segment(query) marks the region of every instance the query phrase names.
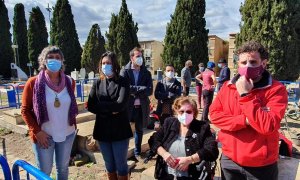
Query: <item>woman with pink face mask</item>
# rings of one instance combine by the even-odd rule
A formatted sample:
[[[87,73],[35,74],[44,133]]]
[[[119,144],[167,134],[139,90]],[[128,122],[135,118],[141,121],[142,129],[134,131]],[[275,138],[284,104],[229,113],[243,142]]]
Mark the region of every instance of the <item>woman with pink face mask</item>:
[[[210,130],[210,125],[206,122],[197,120],[196,117],[198,113],[197,105],[195,101],[186,97],[179,97],[174,101],[173,108],[175,114],[177,114],[177,117],[171,117],[166,119],[162,128],[149,139],[150,150],[154,153],[158,154],[155,171],[155,179],[198,179],[201,172],[197,170],[196,166],[203,160],[208,161],[215,161],[219,155],[217,144]]]

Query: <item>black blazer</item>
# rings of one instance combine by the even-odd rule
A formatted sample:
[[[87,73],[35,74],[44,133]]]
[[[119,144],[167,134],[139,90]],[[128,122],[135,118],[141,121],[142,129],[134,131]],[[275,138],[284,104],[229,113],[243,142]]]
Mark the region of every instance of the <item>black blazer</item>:
[[[126,78],[120,76],[119,79],[111,79],[97,80],[93,85],[89,95],[88,102],[88,110],[96,115],[96,120],[94,128],[93,135],[94,139],[101,141],[117,141],[126,139],[132,137],[132,133],[129,122],[128,115],[128,111],[129,87],[129,83]]]
[[[185,139],[185,144],[186,156],[190,156],[195,153],[198,154],[201,160],[210,161],[215,161],[218,157],[219,153],[217,143],[210,130],[210,125],[205,121],[201,121],[194,119],[191,123]],[[157,153],[158,146],[161,146],[168,151],[173,142],[177,139],[180,129],[180,123],[177,118],[171,117],[166,119],[161,129],[152,135],[148,141],[150,148],[151,152]],[[161,170],[159,171],[155,171],[155,177],[164,179],[162,178],[167,175],[165,170],[167,165],[163,160],[161,156],[158,155],[156,168]],[[188,172],[189,176],[193,179],[198,179],[201,173],[196,169],[196,165],[200,163],[196,163],[194,164],[190,164],[188,168]]]
[[[155,98],[158,100],[156,112],[159,115],[163,114],[162,113],[162,105],[163,103],[167,103],[170,104],[170,112],[172,112],[172,105],[175,99],[181,95],[181,84],[176,78],[174,82],[171,85],[167,86],[165,80],[159,81],[156,86],[155,91]],[[173,95],[169,96],[169,92],[173,93],[171,94]]]

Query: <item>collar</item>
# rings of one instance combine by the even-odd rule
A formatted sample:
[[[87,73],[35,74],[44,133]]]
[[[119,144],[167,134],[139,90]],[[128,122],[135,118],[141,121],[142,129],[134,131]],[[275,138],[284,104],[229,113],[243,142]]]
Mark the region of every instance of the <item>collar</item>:
[[[272,84],[272,77],[269,72],[265,70],[262,74],[262,76],[261,80],[255,83],[254,84],[253,90],[254,89],[264,89],[271,86]],[[238,74],[235,76],[228,82],[227,86],[229,86],[229,87],[233,85],[235,85],[236,81],[240,78],[240,75]]]

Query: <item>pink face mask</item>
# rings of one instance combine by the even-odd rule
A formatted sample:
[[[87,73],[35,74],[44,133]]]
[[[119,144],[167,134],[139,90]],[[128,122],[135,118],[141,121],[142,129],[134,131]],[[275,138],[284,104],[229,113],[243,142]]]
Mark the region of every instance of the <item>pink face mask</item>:
[[[253,80],[257,78],[263,73],[264,69],[261,64],[260,66],[256,67],[247,67],[249,66],[244,67],[240,67],[238,68],[238,72],[241,76],[245,76],[247,79],[251,79]]]

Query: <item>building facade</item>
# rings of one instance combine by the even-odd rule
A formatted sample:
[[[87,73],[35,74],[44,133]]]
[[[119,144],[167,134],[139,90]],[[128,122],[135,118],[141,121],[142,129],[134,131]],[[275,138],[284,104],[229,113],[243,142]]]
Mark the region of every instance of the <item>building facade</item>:
[[[145,65],[152,75],[156,75],[157,70],[162,69],[163,67],[163,63],[161,55],[163,52],[163,43],[159,41],[151,40],[147,41],[140,41],[139,43],[142,49],[143,49],[143,53],[145,61]]]

